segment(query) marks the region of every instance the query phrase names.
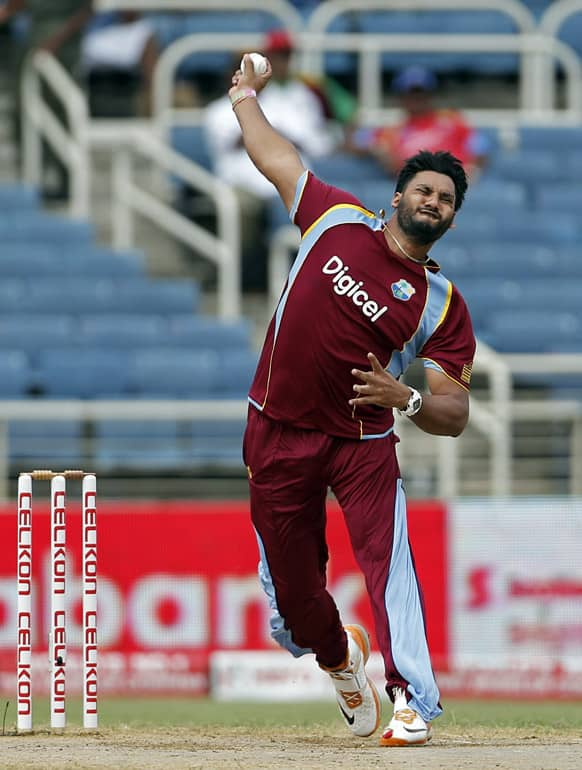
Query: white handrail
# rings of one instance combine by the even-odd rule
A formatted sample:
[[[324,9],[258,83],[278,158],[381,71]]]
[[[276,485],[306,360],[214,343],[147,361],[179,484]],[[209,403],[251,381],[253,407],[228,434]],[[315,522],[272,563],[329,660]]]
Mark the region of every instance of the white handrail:
[[[238,51],[246,49],[253,50],[259,47],[264,36],[256,34],[248,34],[228,33],[224,34],[214,33],[204,34],[193,33],[182,37],[163,50],[159,58],[154,71],[152,86],[152,108],[155,124],[160,137],[167,137],[170,127],[180,121],[175,118],[186,115],[195,119],[187,122],[201,123],[204,107],[193,110],[179,109],[173,109],[173,87],[176,71],[181,61],[191,54],[197,52],[210,52],[218,50]]]
[[[20,421],[75,420],[90,422],[100,420],[133,421],[188,420],[227,420],[244,419],[248,408],[247,400],[191,401],[185,400],[76,400],[17,399],[0,401],[0,499],[7,497],[9,449],[6,426],[8,422]],[[582,402],[553,400],[550,409],[540,409],[540,401],[519,401],[512,401],[506,415],[510,424],[509,439],[513,425],[522,421],[571,422],[573,426],[570,461],[570,491],[581,495],[582,439]],[[500,431],[505,427],[499,416],[498,406],[493,397],[488,401],[472,399],[470,423],[491,440],[492,454],[492,465],[490,469],[489,494],[505,497],[511,492],[511,464],[503,473],[502,458],[495,459]],[[436,459],[438,494],[443,497],[455,497],[459,492],[459,454],[462,441],[436,438],[430,448]],[[490,365],[486,348],[480,344],[475,363],[475,371],[482,371]],[[571,357],[575,371],[581,371],[580,357]],[[502,356],[496,356],[495,364],[505,366]],[[484,421],[489,423],[489,429],[482,431]],[[532,359],[532,372],[537,370]]]
[[[496,11],[510,18],[515,24],[519,33],[533,33],[536,26],[535,17],[525,5],[517,0],[441,0],[328,0],[318,6],[309,17],[305,31],[309,34],[320,34],[325,32],[329,24],[336,18],[348,12],[357,13],[376,10],[388,12],[399,11],[482,11]],[[524,54],[521,58],[520,90],[522,103],[526,106],[530,104],[531,95],[536,93],[536,84],[532,67],[528,61],[528,55]],[[360,87],[364,86],[364,81],[372,75],[375,88],[378,92],[381,85],[378,78],[379,62],[375,53],[364,54],[363,65],[360,69]],[[323,66],[322,58],[318,53],[307,67],[320,72]]]
[[[529,88],[522,90],[520,106],[512,113],[516,119],[534,121],[579,121],[582,116],[582,63],[570,47],[552,37],[536,34],[510,35],[480,35],[448,34],[415,35],[387,34],[380,35],[338,34],[304,34],[296,38],[297,48],[302,57],[303,71],[307,74],[316,74],[323,70],[323,53],[331,51],[355,51],[360,55],[359,82],[360,119],[367,123],[379,123],[390,111],[383,107],[380,63],[379,58],[382,51],[403,52],[475,52],[500,53],[515,52],[523,55]],[[169,126],[179,122],[200,123],[204,109],[174,109],[172,105],[172,86],[178,64],[190,53],[221,50],[234,51],[257,46],[261,39],[257,36],[234,33],[222,34],[192,34],[184,37],[169,46],[162,54],[157,64],[153,84],[153,107],[156,124],[161,136],[167,131]],[[539,81],[531,75],[530,70],[539,59],[554,57],[560,62],[566,75],[566,109],[556,109],[551,102],[554,89],[548,87],[547,81]],[[484,123],[490,115],[497,119],[497,110],[483,109],[480,113]]]
[[[549,374],[582,373],[582,354],[578,353],[553,353],[549,352],[542,355],[537,354],[515,353],[507,353],[499,354],[505,364],[513,374],[536,373]]]
[[[139,213],[148,218],[171,235],[203,255],[217,266],[218,276],[218,314],[225,319],[239,318],[241,310],[240,266],[240,220],[239,205],[235,194],[230,187],[204,169],[173,150],[148,131],[134,131],[128,143],[116,150],[114,166],[114,197],[112,214],[115,246],[119,248],[131,248],[134,244],[133,213]],[[218,231],[216,236],[176,211],[173,207],[132,182],[132,160],[137,154],[156,164],[157,168],[175,176],[212,198],[216,206]]]
[[[17,400],[0,400],[0,500],[8,499],[9,479],[9,444],[7,426],[8,422],[49,421],[71,420],[88,422],[102,420],[128,421],[199,420],[236,420],[245,418],[249,406],[246,400],[149,400],[72,400],[21,399]]]
[[[218,314],[224,318],[240,317],[241,290],[240,285],[240,218],[238,201],[231,188],[188,159],[174,151],[155,136],[152,123],[137,122],[115,123],[113,130],[105,120],[105,130],[99,130],[98,121],[90,121],[84,95],[59,62],[48,53],[40,51],[31,56],[25,71],[23,86],[24,109],[23,128],[25,180],[39,186],[42,180],[42,139],[49,142],[71,174],[70,214],[86,219],[90,212],[91,150],[93,146],[115,148],[117,163],[113,163],[114,201],[112,216],[114,245],[119,248],[134,246],[133,213],[140,213],[218,266]],[[172,206],[156,198],[132,182],[131,156],[138,153],[160,168],[184,180],[213,199],[217,213],[218,233],[216,237],[176,211]],[[64,128],[43,99],[41,86],[44,79],[63,105],[67,113],[68,127]]]
[[[299,31],[303,26],[303,19],[295,7],[285,0],[270,0],[267,4],[257,7],[257,3],[250,0],[94,0],[95,10],[100,11],[132,10],[160,12],[183,11],[219,11],[223,10],[242,11],[263,11],[276,17],[282,25],[294,31]]]
[[[515,113],[517,119],[550,119],[558,115],[580,120],[582,113],[582,63],[572,48],[554,38],[539,34],[505,35],[424,34],[363,35],[343,34],[305,35],[301,37],[301,45],[309,62],[310,71],[321,72],[323,68],[323,54],[327,51],[355,51],[362,54],[362,65],[359,70],[360,114],[365,121],[376,122],[382,114],[382,96],[380,54],[385,51],[406,53],[423,52],[468,52],[499,53],[516,52],[528,57],[554,57],[562,64],[567,80],[567,109],[557,110],[547,103],[552,97],[553,89],[547,94],[547,83],[540,83],[528,75],[529,88],[522,90],[520,104]],[[484,109],[480,112],[485,116],[488,111]],[[530,60],[526,58],[527,67]]]
[[[415,12],[423,10],[427,11],[440,10],[484,11],[488,10],[497,11],[510,17],[522,32],[533,31],[536,25],[535,17],[525,5],[517,0],[450,0],[328,0],[314,9],[309,18],[306,27],[306,32],[324,32],[331,21],[338,16],[348,12],[363,12],[375,10],[388,11],[406,11]]]
[[[555,0],[544,12],[538,22],[538,28],[539,32],[557,39],[560,28],[566,18],[574,13],[582,11],[582,0]],[[553,84],[555,75],[552,63],[547,57],[534,57],[533,66],[533,73],[536,78],[546,89]]]
[[[544,12],[538,22],[539,30],[544,33],[549,35],[556,36],[561,26],[567,17],[578,12],[582,12],[582,0],[555,0]]]
[[[88,217],[90,199],[89,152],[87,137],[89,117],[86,101],[77,85],[57,59],[44,51],[37,51],[29,57],[24,72],[22,86],[23,124],[23,174],[26,181],[38,187],[42,181],[42,153],[43,139],[48,142],[66,167],[70,175],[71,192],[69,209],[72,216],[84,219]],[[61,102],[67,115],[68,129],[64,128],[42,97],[42,81],[51,89]]]

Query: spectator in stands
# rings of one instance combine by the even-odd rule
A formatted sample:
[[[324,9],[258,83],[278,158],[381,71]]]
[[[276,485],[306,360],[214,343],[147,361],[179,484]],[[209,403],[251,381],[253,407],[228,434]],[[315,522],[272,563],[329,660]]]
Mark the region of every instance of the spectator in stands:
[[[20,106],[20,86],[24,65],[30,53],[39,50],[43,50],[55,56],[65,68],[73,75],[77,72],[80,55],[81,34],[92,15],[92,2],[75,0],[8,0],[0,17],[0,23],[10,21],[20,14],[24,14],[27,21],[26,31],[20,45],[12,79],[14,103]],[[64,198],[68,194],[66,174],[59,160],[48,146],[46,155],[47,179],[43,189],[48,197]],[[48,88],[45,92],[45,98],[51,109],[61,121],[66,123],[66,118],[60,102],[53,98],[52,92]],[[18,141],[20,133],[20,111],[17,107],[15,111],[15,134]]]
[[[419,66],[413,66],[402,70],[395,77],[392,84],[393,91],[397,94],[404,114],[403,119],[395,125],[372,129],[358,129],[352,134],[349,146],[355,152],[371,153],[378,158],[392,176],[396,176],[407,158],[423,149],[433,152],[445,149],[460,159],[468,173],[473,176],[485,165],[487,158],[487,145],[484,137],[471,127],[461,113],[452,109],[440,109],[434,106],[433,99],[438,84],[435,76],[431,71]]]
[[[238,191],[242,217],[243,289],[264,291],[266,285],[266,204],[278,197],[276,189],[252,164],[243,146],[242,135],[227,95],[209,104],[204,119],[206,137],[215,173]],[[290,36],[284,29],[270,31],[265,40],[263,50],[270,60],[273,74],[270,87],[260,94],[261,105],[272,124],[292,142],[305,160],[331,153],[336,143],[320,99],[304,81],[292,73],[291,65],[294,46]]]
[[[93,114],[103,115],[126,116],[138,114],[149,115],[151,111],[151,89],[154,71],[158,56],[158,47],[152,22],[141,14],[133,11],[96,15],[83,39],[81,53],[81,69],[88,80]]]
[[[81,36],[84,28],[92,16],[92,2],[75,0],[17,0],[8,0],[5,6],[4,16],[11,18],[20,13],[25,13],[28,19],[28,30],[26,36],[26,52],[42,49],[56,56],[70,72],[74,72],[78,64]]]

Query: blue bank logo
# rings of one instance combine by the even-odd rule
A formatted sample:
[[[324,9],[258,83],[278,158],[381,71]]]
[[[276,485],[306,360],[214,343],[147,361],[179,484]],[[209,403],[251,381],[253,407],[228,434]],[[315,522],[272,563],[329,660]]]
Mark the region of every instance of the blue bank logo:
[[[407,281],[405,279],[401,279],[396,282],[391,284],[391,288],[393,296],[397,299],[404,301],[408,301],[416,292],[415,288]]]

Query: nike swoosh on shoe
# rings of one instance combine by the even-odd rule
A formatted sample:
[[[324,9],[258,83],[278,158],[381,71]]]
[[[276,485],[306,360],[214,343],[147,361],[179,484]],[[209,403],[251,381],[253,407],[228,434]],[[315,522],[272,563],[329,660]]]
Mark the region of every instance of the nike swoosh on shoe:
[[[355,718],[352,714],[352,716],[348,715],[342,707],[338,704],[339,709],[349,725],[353,725],[355,720]]]

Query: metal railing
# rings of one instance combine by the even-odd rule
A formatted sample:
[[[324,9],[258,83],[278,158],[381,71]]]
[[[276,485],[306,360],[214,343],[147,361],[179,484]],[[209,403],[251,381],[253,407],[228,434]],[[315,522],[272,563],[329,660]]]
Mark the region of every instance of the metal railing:
[[[328,0],[314,9],[307,22],[305,32],[311,35],[319,36],[325,33],[330,24],[339,17],[347,13],[361,13],[373,11],[389,12],[448,11],[495,11],[507,17],[515,24],[518,34],[531,34],[535,32],[536,20],[531,11],[518,0],[444,0],[366,0]],[[371,50],[363,53],[361,65],[359,69],[360,90],[363,94],[373,90],[375,102],[380,83],[378,76],[380,66],[377,51]],[[522,104],[527,107],[535,96],[537,87],[525,51],[520,60],[520,83]],[[304,60],[304,65],[309,70],[321,72],[323,68],[323,55],[317,50],[308,52]],[[442,51],[450,52],[447,47],[421,50]],[[400,50],[413,52],[417,49],[406,47]],[[366,84],[371,76],[373,88]]]
[[[539,30],[545,34],[556,36],[565,20],[571,15],[582,12],[582,0],[555,0],[544,12],[539,21]]]
[[[281,24],[291,30],[299,31],[303,26],[303,20],[301,15],[293,5],[285,0],[271,0],[265,5],[257,7],[257,3],[249,0],[94,0],[95,10],[100,12],[126,10],[162,12],[199,11],[208,11],[212,12],[221,11],[248,11],[257,12],[257,10],[267,13],[278,19]]]
[[[24,158],[23,173],[25,181],[38,187],[42,184],[43,139],[48,142],[69,173],[71,182],[71,189],[69,210],[72,217],[88,218],[90,205],[90,168],[88,135],[89,117],[86,99],[70,75],[53,56],[43,51],[38,51],[30,56],[24,72],[22,84],[22,107],[23,111],[22,132],[23,154]],[[43,87],[48,89],[61,104],[66,115],[68,124],[66,128],[43,96]]]
[[[10,469],[10,452],[8,430],[8,424],[18,422],[53,421],[81,421],[92,423],[100,420],[134,422],[178,420],[186,421],[219,420],[239,420],[245,418],[248,406],[247,401],[237,400],[204,401],[168,400],[70,400],[23,399],[12,401],[0,401],[0,500],[8,497]],[[93,458],[85,458],[90,464]],[[30,455],[34,455],[33,447]]]
[[[240,217],[238,201],[232,188],[210,173],[173,150],[149,131],[136,130],[128,137],[128,141],[114,149],[113,161],[113,177],[112,220],[115,247],[121,249],[135,247],[134,214],[140,214],[176,239],[190,247],[216,265],[218,278],[218,315],[226,320],[240,317],[241,307],[240,266]],[[158,170],[174,175],[198,191],[210,196],[216,205],[217,221],[217,236],[175,211],[158,197],[135,183],[135,161],[138,157],[145,159]]]
[[[26,179],[34,184],[40,181],[43,139],[49,143],[72,175],[71,213],[75,216],[88,216],[92,147],[115,148],[113,231],[116,245],[125,247],[133,242],[132,221],[135,214],[146,216],[215,262],[219,267],[238,277],[238,206],[214,178],[160,141],[174,122],[199,122],[201,112],[175,111],[170,100],[176,67],[185,56],[196,51],[229,50],[259,46],[259,35],[194,35],[177,41],[162,54],[155,74],[154,89],[155,120],[136,125],[90,121],[84,96],[66,72],[51,55],[39,51],[30,61],[24,79],[24,138]],[[554,34],[535,34],[530,31],[519,35],[390,35],[298,34],[298,44],[316,72],[325,51],[353,50],[360,54],[360,95],[363,106],[362,120],[378,121],[388,114],[381,105],[380,54],[384,51],[447,51],[518,52],[522,57],[521,104],[517,111],[482,110],[471,117],[491,124],[512,121],[579,122],[582,118],[582,64],[571,49],[555,39]],[[581,357],[563,358],[499,356],[480,344],[474,370],[487,376],[489,398],[472,398],[471,425],[487,440],[491,460],[488,485],[489,493],[504,496],[512,492],[512,433],[516,423],[548,419],[572,424],[569,480],[571,492],[579,494],[582,484],[582,408],[579,401],[552,401],[550,416],[540,408],[540,402],[514,401],[513,375],[528,372],[582,371]],[[246,412],[246,402],[156,402],[34,401],[0,402],[0,486],[0,497],[6,491],[9,452],[5,423],[15,420],[48,419],[121,420],[239,418]],[[219,223],[218,241],[163,202],[137,185],[132,177],[135,159],[147,158],[159,169],[175,175],[215,199]],[[438,495],[453,498],[459,493],[462,441],[438,438],[430,444],[437,471]],[[276,235],[269,267],[269,292],[273,305],[285,280],[289,262],[289,250],[298,244],[297,230],[291,226]],[[548,72],[550,59],[560,62],[567,77],[567,109],[555,109]],[[246,2],[225,3],[167,0],[164,10],[255,8]],[[221,284],[220,314],[236,317],[239,307],[234,282],[224,275]],[[98,9],[160,10],[159,3],[152,0],[97,0]],[[68,131],[42,98],[43,84],[61,101],[67,115]],[[418,7],[499,8],[499,1],[472,3],[418,1]],[[544,18],[547,32],[562,12],[582,6],[582,0],[562,0]],[[330,0],[310,18],[311,29],[336,7],[351,5],[347,0]],[[521,4],[502,0],[504,9],[521,15],[522,30],[529,27],[529,19],[516,8]],[[297,18],[285,24],[299,31]],[[389,3],[392,9],[403,5],[398,1]],[[288,6],[282,1],[272,6]]]
[[[85,96],[60,63],[48,53],[38,51],[29,59],[23,79],[23,108],[24,176],[27,182],[40,186],[42,181],[43,141],[47,142],[62,161],[70,175],[71,187],[69,211],[72,216],[89,219],[92,158],[91,153],[94,148],[106,148],[115,153],[112,215],[114,244],[117,248],[134,246],[133,214],[138,213],[146,217],[155,225],[195,250],[218,267],[218,312],[222,318],[237,318],[240,314],[240,225],[239,204],[232,189],[199,166],[159,141],[150,121],[90,121]],[[139,154],[155,167],[158,178],[167,172],[207,195],[214,203],[217,214],[217,236],[213,235],[176,211],[174,207],[163,199],[166,189],[161,190],[161,197],[156,197],[134,183],[132,159]],[[67,117],[68,127],[63,126],[42,96],[42,83],[47,84],[62,105]]]
[[[582,118],[582,63],[572,48],[551,36],[532,32],[520,34],[423,34],[355,34],[302,32],[296,39],[300,68],[305,74],[318,75],[323,72],[323,57],[326,52],[354,52],[358,54],[358,99],[360,120],[365,123],[378,123],[392,119],[394,110],[383,106],[381,56],[383,52],[411,53],[418,52],[450,53],[475,52],[498,54],[511,52],[519,54],[522,59],[520,101],[517,109],[484,108],[470,111],[471,118],[478,123],[502,126],[518,122],[543,122],[550,124],[578,123]],[[233,52],[260,47],[262,36],[234,33],[212,34],[194,33],[181,38],[166,48],[158,60],[153,83],[153,111],[156,124],[162,137],[174,124],[200,124],[205,107],[177,109],[173,107],[172,90],[178,66],[190,54],[220,50]],[[551,65],[555,60],[561,65],[565,76],[565,108],[556,106],[556,89],[551,79]]]
[[[485,441],[487,453],[479,465],[487,465],[486,472],[481,469],[479,480],[484,494],[506,498],[517,491],[515,470],[515,429],[525,423],[569,425],[569,447],[566,458],[565,480],[566,488],[571,495],[582,495],[582,401],[574,399],[530,400],[516,399],[513,381],[516,373],[582,373],[582,355],[500,356],[479,343],[474,366],[475,377],[485,375],[487,382],[487,393],[481,388],[478,395],[472,395],[469,426]],[[13,401],[0,401],[0,499],[7,497],[11,467],[8,425],[15,422],[80,421],[92,425],[101,420],[131,422],[244,420],[248,406],[246,400],[217,401],[157,400],[67,400],[25,399]],[[400,452],[404,474],[415,474],[419,466],[435,473],[435,481],[428,494],[445,499],[453,499],[461,495],[467,487],[465,456],[470,437],[467,432],[457,439],[429,436],[421,432],[407,420],[396,415],[396,428],[404,437]],[[95,460],[90,440],[84,462],[92,464]],[[149,462],[148,474],[156,476],[155,462]],[[31,438],[30,457],[35,455],[34,443]],[[240,477],[244,476],[244,468],[240,463]],[[59,448],[55,438],[57,454]],[[120,458],[119,467],[124,465]]]

